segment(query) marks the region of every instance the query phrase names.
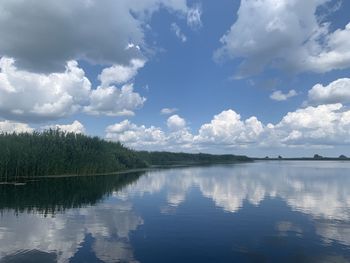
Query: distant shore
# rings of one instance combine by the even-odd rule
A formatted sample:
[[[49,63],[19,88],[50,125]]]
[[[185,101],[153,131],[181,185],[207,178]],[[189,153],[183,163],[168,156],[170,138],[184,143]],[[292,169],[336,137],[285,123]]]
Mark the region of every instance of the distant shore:
[[[122,173],[126,171],[138,171],[147,169],[155,166],[204,164],[211,163],[224,163],[245,162],[252,160],[245,156],[229,154],[219,155],[201,153],[165,152],[166,151],[159,152],[137,151],[126,147],[118,142],[113,142],[104,140],[98,137],[92,137],[81,134],[68,133],[58,130],[47,130],[42,132],[28,133],[0,133],[0,182],[18,182],[25,180],[47,177],[53,178],[63,176],[77,176]]]
[[[259,161],[350,161],[350,158],[329,157],[317,158],[308,157],[294,158],[272,158],[268,157],[270,158],[251,158],[252,160]]]
[[[245,161],[230,161],[222,162],[224,161],[210,162],[187,162],[170,164],[160,165],[153,165],[148,167],[132,169],[128,169],[112,172],[103,173],[71,174],[59,174],[47,175],[32,177],[21,177],[19,181],[0,181],[0,185],[5,185],[24,186],[27,182],[40,180],[43,179],[49,179],[81,177],[107,176],[110,175],[119,175],[137,173],[142,173],[159,170],[165,169],[169,169],[191,167],[201,166],[224,165],[228,165],[247,162],[253,162],[253,158]]]

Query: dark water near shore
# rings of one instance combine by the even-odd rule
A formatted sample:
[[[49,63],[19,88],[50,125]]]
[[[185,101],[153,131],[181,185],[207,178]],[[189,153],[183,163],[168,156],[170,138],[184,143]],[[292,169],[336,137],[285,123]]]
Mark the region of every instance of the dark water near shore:
[[[350,162],[294,162],[272,161],[240,164],[170,169],[116,176],[106,176],[75,178],[60,178],[29,182],[26,186],[0,185],[0,262],[190,262],[350,262]]]

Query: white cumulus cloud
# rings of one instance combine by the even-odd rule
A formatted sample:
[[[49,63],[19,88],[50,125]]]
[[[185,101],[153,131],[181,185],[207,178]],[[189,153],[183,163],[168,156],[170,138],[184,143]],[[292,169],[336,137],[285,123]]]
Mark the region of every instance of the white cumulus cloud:
[[[121,122],[111,125],[106,128],[106,138],[110,140],[119,141],[125,144],[130,147],[139,149],[140,144],[141,145],[146,148],[149,147],[155,147],[159,146],[164,145],[165,140],[166,140],[164,132],[159,128],[152,126],[148,128],[143,125],[139,126],[130,122],[129,120],[125,120]]]
[[[31,121],[46,120],[55,119],[67,116],[78,111],[87,101],[91,88],[91,82],[86,78],[83,70],[79,68],[77,62],[71,61],[66,64],[66,70],[62,73],[40,74],[30,72],[17,69],[14,63],[14,59],[3,57],[0,60],[0,115],[7,119]]]
[[[107,86],[109,87],[100,86],[96,89],[91,91],[90,100],[90,104],[84,108],[84,112],[93,115],[121,116],[130,116],[134,115],[134,110],[142,107],[146,99],[138,94],[139,93],[134,92],[132,83],[118,88],[114,86]]]
[[[137,75],[139,69],[143,67],[145,65],[145,61],[144,60],[136,59],[132,59],[129,66],[121,65],[117,64],[107,68],[103,69],[101,74],[98,77],[101,82],[101,86],[108,86],[112,84],[121,84],[125,83],[129,81]]]
[[[134,149],[141,150],[158,150],[177,151],[189,148],[192,144],[193,140],[193,136],[185,126],[184,120],[179,117],[179,119],[172,118],[172,125],[176,125],[168,132],[164,132],[161,128],[153,126],[147,127],[143,125],[137,125],[127,120],[111,125],[106,128],[106,139],[120,142]]]
[[[287,113],[280,121],[275,124],[265,124],[259,121],[257,117],[253,116],[247,119],[242,119],[238,113],[231,109],[222,112],[214,116],[211,121],[202,125],[199,129],[197,133],[192,133],[182,118],[176,115],[169,118],[168,122],[169,130],[164,132],[161,128],[153,127],[139,126],[126,120],[120,123],[107,127],[106,131],[108,139],[119,141],[127,145],[136,149],[159,150],[169,150],[199,152],[197,151],[222,152],[243,149],[248,149],[253,150],[258,148],[273,147],[288,147],[290,148],[301,147],[325,148],[348,145],[350,144],[350,111],[340,103],[314,106],[310,106]]]
[[[299,109],[293,112],[289,112],[274,128],[279,134],[279,139],[281,143],[288,145],[325,145],[350,144],[350,111],[346,109],[343,105],[338,103],[339,104],[334,104],[320,105],[316,107],[310,106],[306,108]]]
[[[210,144],[228,146],[236,146],[253,143],[258,139],[259,135],[263,132],[264,128],[262,123],[254,116],[250,118],[245,120],[241,120],[241,116],[237,113],[230,109],[231,110],[224,111],[217,115],[215,115],[213,119],[210,123],[204,124],[200,127],[198,135],[195,138],[196,142],[202,144]]]
[[[13,132],[17,133],[21,133],[28,132],[30,133],[34,131],[35,130],[28,125],[29,124],[13,122],[6,120],[4,121],[0,121],[0,133],[13,133]]]
[[[242,59],[239,72],[236,73],[236,77],[244,77],[262,72],[267,67],[277,67],[296,72],[303,71],[310,71],[319,73],[326,72],[336,69],[342,69],[350,67],[350,23],[344,28],[339,28],[331,33],[330,28],[330,23],[322,22],[317,12],[319,7],[330,1],[328,0],[312,0],[308,1],[298,0],[291,1],[287,0],[263,0],[259,1],[253,0],[242,0],[237,15],[237,19],[230,29],[221,39],[222,47],[216,51],[214,58],[219,59],[228,57],[234,59]]]
[[[85,133],[85,129],[84,125],[80,122],[76,120],[73,123],[69,124],[61,125],[59,124],[42,127],[42,129],[46,130],[49,129],[54,129],[54,130],[58,129],[61,131],[70,133],[83,134]]]
[[[138,69],[145,64],[141,61],[133,60],[129,67],[116,65],[104,69],[100,75],[101,85],[93,89],[83,70],[78,65],[76,61],[67,62],[66,69],[63,73],[52,73],[48,74],[40,73],[34,73],[17,69],[12,58],[2,57],[0,60],[0,116],[6,119],[30,122],[40,122],[62,118],[81,111],[89,114],[98,115],[120,116],[125,115],[133,115],[135,110],[143,106],[146,99],[134,91],[133,84],[130,82],[136,74]],[[108,84],[119,83],[129,82],[120,87],[110,86]]]
[[[350,78],[343,78],[332,82],[328,86],[324,86],[321,84],[316,84],[308,93],[308,99],[311,104],[323,104],[342,103],[346,104],[350,103]]]
[[[178,115],[173,115],[168,118],[167,123],[168,128],[173,131],[177,131],[182,129],[186,127],[186,123],[185,119],[182,118]]]
[[[41,122],[63,118],[75,113],[82,112],[89,114],[114,116],[133,115],[135,110],[143,106],[146,99],[134,91],[133,80],[138,72],[145,64],[147,60],[145,53],[151,53],[152,48],[145,41],[145,29],[153,14],[163,7],[180,18],[193,17],[193,9],[188,7],[186,0],[106,0],[102,2],[97,0],[58,1],[48,0],[44,2],[33,0],[24,1],[18,0],[5,0],[0,2],[0,117],[11,120],[31,122]],[[82,60],[92,64],[105,66],[98,78],[101,82],[98,87],[92,87],[83,70],[79,67],[77,62]]]

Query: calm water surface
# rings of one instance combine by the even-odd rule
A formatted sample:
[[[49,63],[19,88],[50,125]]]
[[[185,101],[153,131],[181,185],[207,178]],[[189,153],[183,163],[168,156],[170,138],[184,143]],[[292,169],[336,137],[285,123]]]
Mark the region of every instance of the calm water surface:
[[[229,165],[170,169],[130,175],[54,179],[31,182],[24,186],[0,186],[0,262],[190,262],[350,262],[350,162],[290,162],[276,161]]]

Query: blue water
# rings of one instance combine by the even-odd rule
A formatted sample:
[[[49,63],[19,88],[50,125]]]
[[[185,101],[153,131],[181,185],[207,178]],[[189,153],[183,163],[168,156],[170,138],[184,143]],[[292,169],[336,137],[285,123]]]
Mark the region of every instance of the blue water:
[[[100,177],[80,179],[57,179],[44,183],[55,184],[44,193],[37,190],[43,188],[42,182],[32,182],[3,192],[0,202],[0,262],[223,262],[350,262],[350,162],[298,162],[271,161],[229,165],[221,165],[157,170],[134,176],[133,180],[114,182],[112,177]],[[71,180],[74,184],[84,186],[78,195],[74,191]],[[46,193],[56,198],[40,199]],[[106,182],[98,188],[96,181]]]

